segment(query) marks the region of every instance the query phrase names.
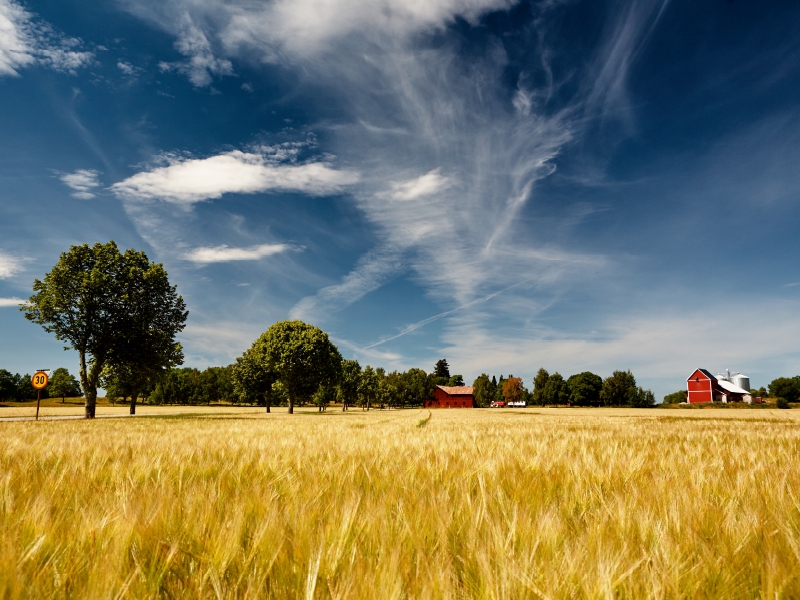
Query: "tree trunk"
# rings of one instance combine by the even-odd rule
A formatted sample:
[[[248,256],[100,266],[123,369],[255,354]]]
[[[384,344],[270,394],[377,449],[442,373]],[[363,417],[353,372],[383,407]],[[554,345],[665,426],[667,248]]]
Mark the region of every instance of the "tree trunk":
[[[135,415],[136,413],[136,405],[138,397],[138,390],[134,390],[132,393],[129,415]]]
[[[90,382],[90,377],[87,370],[85,351],[80,351],[80,364],[79,375],[85,394],[85,419],[91,419],[95,418],[97,389],[96,386],[96,380]]]
[[[65,403],[65,396],[62,396],[62,404]]]
[[[289,414],[293,414],[294,404],[294,399],[291,395],[289,398],[289,405],[288,412]]]
[[[265,399],[266,411],[266,413],[270,413],[270,399],[268,395],[267,395]]]
[[[85,417],[87,419],[94,419],[96,411],[96,402],[97,392],[95,386],[86,387]]]

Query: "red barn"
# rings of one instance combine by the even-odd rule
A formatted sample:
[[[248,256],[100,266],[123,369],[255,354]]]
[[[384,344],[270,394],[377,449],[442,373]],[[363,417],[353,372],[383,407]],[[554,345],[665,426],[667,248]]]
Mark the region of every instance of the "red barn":
[[[456,387],[442,386],[438,386],[434,389],[433,398],[425,401],[425,408],[470,408],[474,407],[473,386],[460,386]]]
[[[701,403],[718,401],[723,402],[738,401],[753,402],[749,391],[739,387],[731,382],[715,377],[708,371],[704,369],[696,369],[687,380],[687,403]]]
[[[687,403],[694,403],[713,402],[715,389],[717,380],[710,372],[704,369],[696,369],[687,380]]]

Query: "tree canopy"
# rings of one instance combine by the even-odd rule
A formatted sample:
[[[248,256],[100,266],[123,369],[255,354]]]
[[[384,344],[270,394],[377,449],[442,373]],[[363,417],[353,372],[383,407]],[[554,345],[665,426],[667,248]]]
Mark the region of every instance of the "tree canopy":
[[[508,402],[519,402],[524,400],[524,389],[521,378],[509,375],[508,379],[503,382],[503,395],[507,403]]]
[[[800,397],[800,376],[793,377],[783,377],[777,378],[768,385],[770,397],[781,397],[790,402],[796,402]]]
[[[604,380],[601,388],[600,399],[603,405],[610,406],[616,406],[631,405],[634,400],[634,396],[636,392],[636,381],[631,371],[614,371],[612,375]]]
[[[496,391],[496,384],[493,385],[487,374],[483,373],[473,381],[473,396],[476,407],[488,407],[494,398]]]
[[[462,375],[458,374],[451,376],[447,385],[451,387],[459,387],[465,385],[464,380]]]
[[[440,378],[444,378],[449,380],[451,376],[448,363],[446,359],[440,359],[435,364],[433,373],[436,377]]]
[[[567,383],[560,374],[557,372],[549,376],[545,385],[542,396],[543,404],[554,404],[552,405],[567,404],[569,401],[569,389]]]
[[[277,380],[284,386],[289,399],[289,413],[293,413],[295,402],[299,399],[311,399],[321,385],[336,385],[340,378],[342,366],[342,358],[336,346],[330,342],[327,334],[318,328],[298,320],[287,320],[273,324],[255,343],[263,357],[265,367],[276,374]]]
[[[51,397],[61,397],[63,402],[66,397],[80,397],[82,393],[78,380],[64,367],[55,369],[50,377],[48,388],[49,393]]]
[[[688,393],[687,395],[687,390],[680,390],[670,394],[665,395],[663,401],[664,404],[679,404],[687,401]]]
[[[342,360],[342,372],[337,390],[337,395],[342,404],[342,410],[346,411],[348,406],[356,403],[358,398],[358,390],[362,372],[360,364],[357,360]]]
[[[163,265],[150,262],[145,253],[130,249],[121,254],[115,242],[104,244],[72,246],[68,252],[62,253],[58,262],[42,280],[35,280],[33,286],[34,294],[22,308],[26,318],[42,327],[79,353],[80,363],[79,377],[86,399],[85,417],[94,418],[98,381],[106,365],[151,368],[167,365],[179,356],[180,348],[174,341],[174,336],[183,329],[188,313],[182,298],[177,294],[176,287],[170,285]]]
[[[545,388],[550,376],[547,370],[540,368],[533,380],[533,388],[532,399],[533,403],[541,406],[547,403],[545,401],[544,390]]]
[[[569,399],[570,403],[576,406],[591,406],[600,404],[600,394],[603,383],[602,377],[588,371],[570,376],[567,381],[569,389]]]
[[[244,402],[264,403],[267,413],[271,412],[271,406],[273,402],[273,391],[272,387],[277,380],[277,373],[269,367],[265,349],[259,338],[256,342],[238,358],[232,368],[232,376],[235,391]]]

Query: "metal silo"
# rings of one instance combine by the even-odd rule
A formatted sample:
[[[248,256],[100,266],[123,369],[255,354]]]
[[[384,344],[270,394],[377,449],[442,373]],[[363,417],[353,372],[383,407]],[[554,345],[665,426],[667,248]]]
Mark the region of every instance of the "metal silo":
[[[735,385],[749,392],[751,388],[750,387],[750,382],[749,377],[738,373],[731,377],[731,382]]]

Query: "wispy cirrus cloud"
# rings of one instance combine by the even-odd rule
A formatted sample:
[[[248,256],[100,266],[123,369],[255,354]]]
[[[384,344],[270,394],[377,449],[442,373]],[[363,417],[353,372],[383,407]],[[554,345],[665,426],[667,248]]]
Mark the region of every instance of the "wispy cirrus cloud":
[[[17,307],[25,303],[26,301],[22,299],[14,297],[9,298],[0,298],[0,307]]]
[[[92,191],[101,186],[99,179],[100,172],[92,169],[79,169],[72,173],[65,173],[59,174],[60,180],[66,185],[73,190],[72,196],[79,199],[91,199],[96,196]]]
[[[390,183],[390,191],[384,195],[396,200],[413,200],[419,198],[433,195],[451,186],[452,183],[450,179],[441,175],[441,169],[437,168],[421,176],[404,181]]]
[[[4,279],[12,277],[23,270],[23,265],[29,259],[13,256],[0,250],[0,279]]]
[[[90,65],[94,60],[94,52],[81,50],[82,42],[78,39],[65,36],[24,8],[22,4],[13,0],[0,0],[0,75],[19,76],[20,70],[37,64],[57,70],[74,74],[77,69]]]
[[[169,203],[189,205],[206,200],[217,199],[228,193],[250,194],[277,191],[302,193],[314,196],[321,196],[339,193],[359,180],[359,175],[355,171],[335,169],[329,162],[315,161],[299,164],[277,162],[272,154],[236,150],[205,158],[190,158],[166,155],[169,165],[141,172],[111,186],[111,191],[126,200],[161,200]]]
[[[211,45],[204,32],[194,25],[186,18],[180,34],[175,44],[175,48],[182,54],[187,57],[187,61],[173,62],[160,62],[159,67],[162,72],[169,71],[175,71],[185,74],[195,87],[206,87],[212,83],[214,76],[228,76],[233,75],[233,68],[230,60],[217,57],[212,50]]]
[[[324,287],[314,295],[303,298],[289,312],[290,318],[312,321],[318,321],[323,319],[329,314],[347,307],[380,287],[390,279],[394,277],[402,267],[403,261],[401,253],[394,248],[384,248],[372,251],[361,257],[351,272],[343,278],[339,283]]]
[[[298,302],[289,314],[323,320],[404,272],[442,307],[439,317],[449,321],[472,316],[485,323],[479,300],[506,288],[508,297],[494,312],[514,322],[524,321],[541,304],[531,291],[510,287],[521,280],[552,288],[609,267],[610,259],[541,241],[527,231],[523,208],[541,203],[540,184],[555,173],[563,153],[582,141],[598,117],[628,110],[626,86],[630,68],[668,4],[662,0],[642,0],[610,14],[600,40],[566,54],[552,38],[567,2],[532,3],[532,21],[509,36],[494,35],[490,27],[472,29],[482,39],[480,54],[461,52],[469,43],[453,23],[460,18],[475,26],[484,15],[516,5],[513,0],[437,0],[411,4],[397,0],[333,0],[322,5],[311,0],[278,0],[257,4],[242,0],[199,2],[176,0],[166,5],[148,0],[126,0],[130,10],[181,38],[187,17],[222,58],[268,62],[288,70],[299,83],[318,92],[309,109],[317,102],[339,116],[326,132],[327,146],[347,164],[357,165],[360,176],[348,189],[378,239],[375,249],[361,257],[346,276]],[[173,202],[198,201],[194,195],[166,194]],[[520,44],[539,49],[520,61]],[[552,65],[556,54],[567,64]]]
[[[226,245],[202,247],[198,247],[181,255],[183,259],[200,265],[238,261],[250,261],[259,260],[263,258],[291,250],[293,247],[286,244],[264,244],[247,247],[230,247]]]

